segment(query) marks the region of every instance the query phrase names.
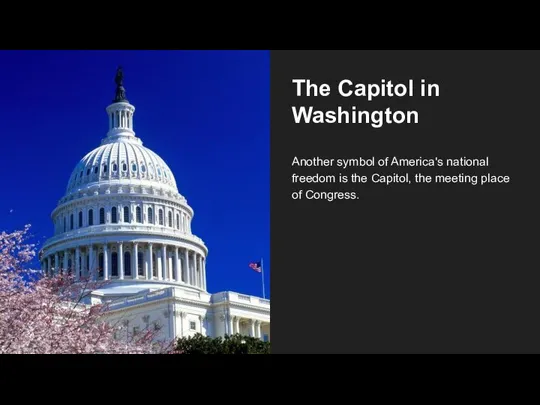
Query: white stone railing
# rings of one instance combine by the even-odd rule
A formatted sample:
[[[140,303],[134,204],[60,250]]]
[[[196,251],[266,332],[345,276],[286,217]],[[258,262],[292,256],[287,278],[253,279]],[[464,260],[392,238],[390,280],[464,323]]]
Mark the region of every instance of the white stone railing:
[[[128,297],[120,300],[116,300],[109,304],[108,305],[108,310],[115,310],[129,306],[135,305],[139,304],[153,301],[172,296],[172,288],[167,288],[147,293],[143,295]]]
[[[209,302],[210,298],[210,294],[203,292],[195,290],[183,289],[178,288],[174,290],[174,296],[179,298],[183,298],[195,300],[200,301]]]
[[[202,292],[181,290],[170,287],[158,290],[140,295],[128,297],[114,301],[108,305],[108,310],[114,310],[157,300],[173,296],[196,299],[197,300],[204,299],[209,300],[209,295],[205,293],[203,297],[201,293]],[[213,303],[224,302],[224,301],[233,303],[246,304],[257,306],[262,308],[269,309],[270,305],[270,300],[254,296],[227,291],[215,294],[212,297]]]
[[[159,225],[153,225],[133,223],[119,223],[117,224],[107,224],[90,226],[73,230],[53,236],[46,241],[46,246],[53,244],[58,241],[65,240],[76,237],[90,237],[97,234],[102,234],[110,232],[117,232],[119,231],[128,233],[143,233],[151,235],[180,237],[197,243],[204,246],[205,245],[202,239],[192,234],[187,233],[183,231]]]
[[[219,293],[213,295],[213,303],[222,302],[224,301],[235,302],[243,304],[248,304],[258,306],[270,307],[270,300],[254,296],[233,292],[227,291]]]
[[[139,178],[131,176],[100,176],[92,173],[90,181],[74,182],[70,182],[65,196],[58,200],[58,206],[77,200],[85,198],[93,198],[105,195],[117,195],[128,194],[136,196],[151,196],[162,197],[175,200],[187,205],[187,199],[178,192],[175,181],[171,180],[164,181],[154,177],[143,178]],[[124,180],[130,180],[134,179],[141,183],[136,186],[129,185],[111,184],[108,188],[100,187],[103,182],[108,183],[112,181]]]

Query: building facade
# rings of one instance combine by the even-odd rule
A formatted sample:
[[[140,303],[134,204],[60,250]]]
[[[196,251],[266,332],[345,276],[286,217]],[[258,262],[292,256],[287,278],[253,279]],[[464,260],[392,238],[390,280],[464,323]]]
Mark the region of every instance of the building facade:
[[[61,271],[72,272],[77,281],[89,279],[103,282],[103,286],[91,292],[88,304],[109,302],[109,320],[121,322],[126,329],[134,333],[149,327],[159,329],[162,337],[168,339],[201,333],[212,337],[238,333],[270,340],[270,300],[229,291],[212,294],[207,291],[207,261],[208,249],[202,239],[192,232],[193,209],[179,192],[174,175],[163,159],[146,147],[133,130],[135,107],[126,99],[121,69],[116,78],[117,87],[114,101],[106,108],[109,124],[109,131],[98,147],[85,155],[76,166],[69,179],[65,194],[59,201],[51,216],[54,227],[54,235],[46,241],[40,253],[42,270],[47,275]]]

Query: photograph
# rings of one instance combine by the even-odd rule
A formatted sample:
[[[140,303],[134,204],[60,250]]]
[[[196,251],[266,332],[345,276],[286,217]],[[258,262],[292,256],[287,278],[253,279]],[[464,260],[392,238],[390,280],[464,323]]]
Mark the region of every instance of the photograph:
[[[270,51],[66,51],[0,51],[0,131],[3,143],[0,155],[6,175],[0,206],[2,235],[0,241],[0,354],[270,354]]]

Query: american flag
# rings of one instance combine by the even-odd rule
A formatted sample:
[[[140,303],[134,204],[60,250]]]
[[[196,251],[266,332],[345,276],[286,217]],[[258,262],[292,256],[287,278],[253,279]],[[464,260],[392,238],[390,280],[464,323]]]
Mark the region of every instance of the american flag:
[[[262,270],[262,266],[260,261],[258,262],[251,262],[249,265],[249,267],[257,272],[261,272]]]

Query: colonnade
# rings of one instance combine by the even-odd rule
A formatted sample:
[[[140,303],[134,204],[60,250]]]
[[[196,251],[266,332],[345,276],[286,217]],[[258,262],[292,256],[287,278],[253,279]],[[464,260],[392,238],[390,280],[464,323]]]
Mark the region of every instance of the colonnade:
[[[231,335],[236,334],[248,335],[249,336],[261,339],[263,339],[265,333],[270,324],[269,322],[265,322],[258,320],[246,318],[239,316],[227,316],[222,315],[221,320],[226,323],[225,329],[225,334]]]
[[[63,211],[62,214],[56,215],[54,222],[56,235],[74,230],[80,229],[93,226],[110,224],[153,225],[179,230],[184,233],[191,233],[190,222],[192,217],[188,213],[181,209],[170,205],[146,202],[134,203],[113,205],[109,204],[105,205],[101,204],[89,205],[85,207],[74,207]]]
[[[115,243],[92,244],[56,251],[44,256],[41,261],[42,270],[48,275],[55,274],[60,271],[74,273],[75,279],[88,278],[95,280],[127,279],[172,281],[186,283],[206,290],[206,274],[205,257],[196,251],[172,245],[141,242],[119,242]]]

